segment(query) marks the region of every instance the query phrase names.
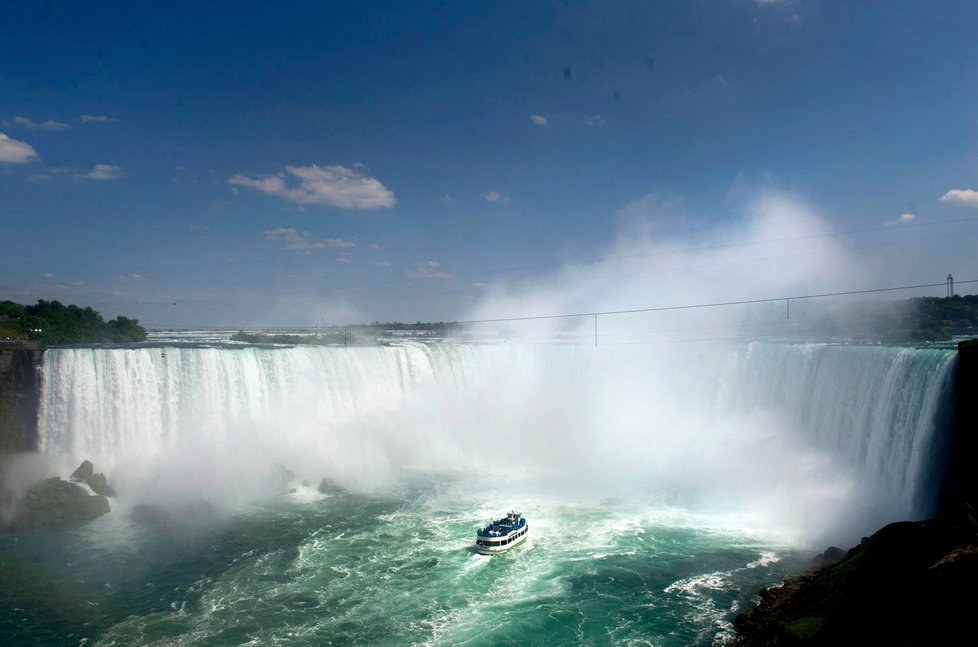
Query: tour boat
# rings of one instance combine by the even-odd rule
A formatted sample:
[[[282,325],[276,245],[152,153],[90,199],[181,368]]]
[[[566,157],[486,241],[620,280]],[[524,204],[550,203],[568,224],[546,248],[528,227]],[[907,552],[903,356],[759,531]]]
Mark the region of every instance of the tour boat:
[[[502,553],[526,540],[528,531],[528,525],[525,518],[518,512],[512,511],[503,518],[492,522],[484,528],[477,531],[476,548],[477,552],[484,555],[490,555]]]

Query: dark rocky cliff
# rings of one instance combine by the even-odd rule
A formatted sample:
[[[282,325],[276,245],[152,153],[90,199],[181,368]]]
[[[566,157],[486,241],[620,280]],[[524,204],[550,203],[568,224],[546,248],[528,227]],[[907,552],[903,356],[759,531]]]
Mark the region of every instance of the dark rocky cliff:
[[[39,370],[45,347],[37,342],[17,341],[19,342],[0,342],[0,455],[18,452],[32,451],[37,448],[37,432],[36,425],[39,391]]]
[[[964,644],[962,637],[973,633],[974,584],[978,575],[978,532],[969,520],[960,518],[895,523],[888,525],[846,553],[838,563],[797,577],[787,577],[782,585],[762,590],[758,607],[737,617],[735,625],[740,635],[739,644],[745,646],[844,645],[941,645]]]
[[[977,518],[975,511],[978,506],[978,421],[978,339],[959,343],[950,420],[946,424],[947,433],[946,444],[937,486],[938,515],[969,514]]]

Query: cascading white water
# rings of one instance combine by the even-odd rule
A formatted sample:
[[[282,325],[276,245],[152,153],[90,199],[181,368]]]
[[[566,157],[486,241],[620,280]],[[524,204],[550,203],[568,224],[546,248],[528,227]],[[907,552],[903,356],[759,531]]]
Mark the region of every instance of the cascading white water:
[[[110,474],[124,495],[145,499],[151,492],[253,495],[252,485],[277,462],[312,480],[328,473],[357,488],[381,486],[405,467],[478,471],[493,479],[531,478],[557,487],[615,494],[629,488],[706,500],[719,499],[807,510],[805,525],[825,524],[828,511],[859,498],[881,505],[885,516],[905,517],[921,513],[915,508],[936,412],[946,394],[954,350],[786,344],[716,345],[587,348],[567,345],[409,344],[374,348],[225,348],[51,349],[45,356],[39,423],[41,452],[63,458],[66,465],[88,458]]]
[[[740,382],[727,396],[726,408],[778,407],[795,428],[801,429],[813,443],[832,452],[865,474],[904,511],[912,511],[916,505],[923,505],[921,487],[939,406],[950,396],[949,371],[955,356],[954,350],[874,346],[752,344],[742,355],[736,373]]]

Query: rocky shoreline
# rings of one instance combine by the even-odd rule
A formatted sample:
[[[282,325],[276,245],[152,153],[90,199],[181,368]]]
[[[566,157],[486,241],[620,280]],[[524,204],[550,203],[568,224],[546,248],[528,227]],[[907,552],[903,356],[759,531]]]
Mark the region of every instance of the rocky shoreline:
[[[834,644],[926,645],[953,644],[972,632],[972,613],[978,600],[974,585],[978,578],[978,528],[973,515],[967,514],[959,517],[889,524],[847,552],[829,548],[822,558],[831,562],[803,575],[786,577],[782,585],[760,590],[758,607],[739,615],[735,621],[740,646],[764,646]]]

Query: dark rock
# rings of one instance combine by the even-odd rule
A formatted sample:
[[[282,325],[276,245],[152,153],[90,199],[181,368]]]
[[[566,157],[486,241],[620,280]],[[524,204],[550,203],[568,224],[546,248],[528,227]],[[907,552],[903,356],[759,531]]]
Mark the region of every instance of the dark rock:
[[[54,477],[46,480],[30,489],[21,503],[22,508],[14,519],[12,524],[15,528],[49,526],[92,520],[110,511],[108,500],[102,495],[89,495],[85,489],[72,483]]]
[[[88,479],[84,480],[92,489],[97,494],[109,497],[115,497],[116,493],[107,482],[105,475],[101,473],[91,475]]]
[[[295,473],[283,465],[276,463],[272,468],[272,472],[271,476],[274,486],[278,493],[284,494],[294,490],[294,488],[289,489],[298,477]]]
[[[324,477],[318,488],[318,492],[329,494],[341,494],[346,492],[346,489],[334,481],[329,477]]]
[[[735,618],[741,645],[866,644],[906,645],[953,644],[953,637],[970,634],[970,620],[974,597],[974,583],[978,577],[978,537],[974,528],[965,522],[941,519],[918,522],[901,522],[888,525],[852,549],[837,563],[797,577],[786,577],[782,586],[761,590],[759,606]]]
[[[816,556],[812,560],[812,566],[817,569],[831,566],[841,561],[847,557],[849,552],[835,546],[831,546],[822,553]]]
[[[116,496],[114,489],[109,486],[105,475],[101,473],[94,473],[94,466],[92,462],[88,460],[84,460],[78,468],[71,474],[70,479],[73,481],[78,481],[86,483],[95,493],[103,496],[112,497]]]
[[[94,467],[92,462],[88,460],[84,460],[76,470],[71,474],[70,479],[80,481],[86,481],[94,475]]]

